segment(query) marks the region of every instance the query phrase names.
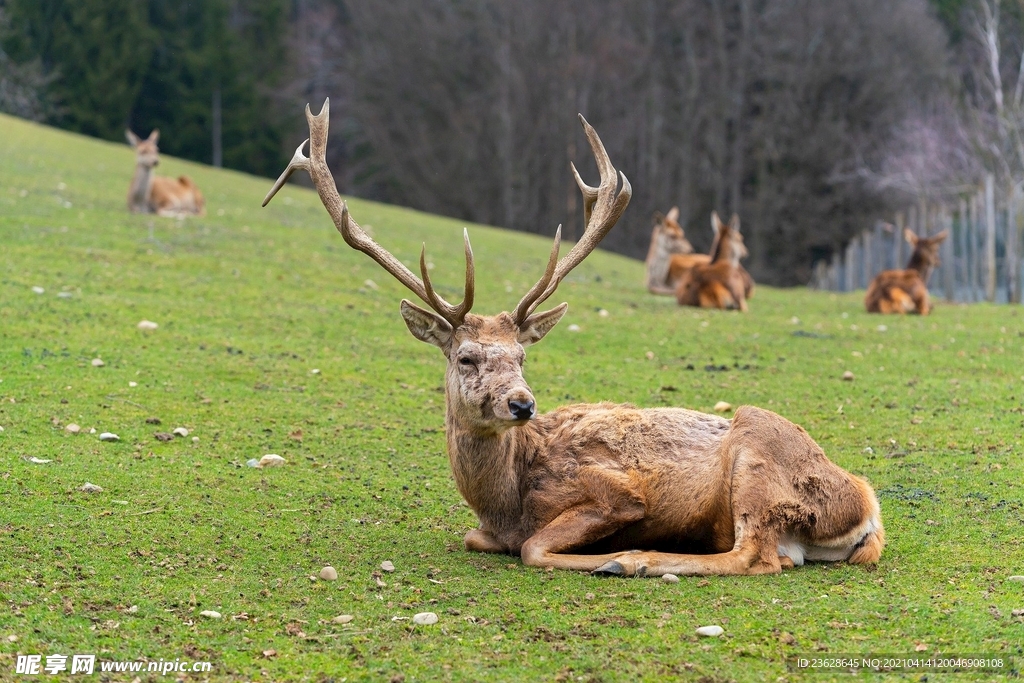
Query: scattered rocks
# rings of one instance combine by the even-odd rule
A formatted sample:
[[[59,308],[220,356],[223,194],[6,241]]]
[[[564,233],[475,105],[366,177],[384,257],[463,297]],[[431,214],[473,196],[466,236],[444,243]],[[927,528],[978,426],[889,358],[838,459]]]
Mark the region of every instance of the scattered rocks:
[[[673,574],[665,574],[661,577],[663,582],[668,583],[678,583],[680,580],[678,576]]]
[[[172,430],[172,434],[176,436],[182,437],[186,437],[189,435],[189,431],[183,427],[179,427]]]
[[[200,612],[200,616],[212,619],[221,619],[222,617],[221,613],[213,610],[205,610]]]
[[[853,381],[854,379],[854,374],[850,371],[845,371],[842,376],[842,380],[845,381]]]
[[[326,581],[334,581],[338,579],[338,573],[336,569],[329,565],[322,568],[319,573],[319,578]]]
[[[438,616],[432,612],[416,613],[412,619],[413,623],[419,625],[430,625],[438,623]]]
[[[394,572],[395,568],[394,564],[390,561],[385,561],[381,563],[380,567],[383,571],[388,572]]]
[[[696,629],[697,635],[704,637],[717,637],[723,634],[724,630],[721,626],[713,625],[703,626]]]
[[[730,412],[733,408],[731,404],[724,401],[720,401],[715,404],[714,409],[715,412]]]
[[[171,434],[166,432],[154,432],[154,437],[157,441],[164,442],[168,442],[172,441],[175,437]]]
[[[119,436],[113,433],[107,432],[102,432],[99,436],[99,440],[107,442],[115,442],[120,440]]]
[[[103,488],[97,485],[87,482],[78,490],[83,492],[90,493],[98,493],[103,491]]]
[[[96,358],[92,359],[91,364],[94,367],[101,367],[105,366],[105,362],[101,359],[99,358]]]
[[[343,614],[344,615],[339,615],[333,618],[331,621],[336,624],[347,624],[353,621],[354,617],[353,615]]]
[[[66,431],[72,434],[77,434],[81,432],[81,428],[78,424],[74,423],[70,423],[64,427]]]
[[[276,454],[267,454],[260,458],[256,466],[262,468],[280,466],[286,464],[286,459]]]
[[[138,330],[150,331],[155,330],[159,327],[158,323],[152,321],[146,320],[141,320],[137,325]]]

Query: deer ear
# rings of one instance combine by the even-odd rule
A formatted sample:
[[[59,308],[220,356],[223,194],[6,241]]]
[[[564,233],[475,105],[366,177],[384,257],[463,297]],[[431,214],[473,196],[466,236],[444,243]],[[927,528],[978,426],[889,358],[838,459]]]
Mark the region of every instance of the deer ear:
[[[911,245],[916,247],[918,241],[918,237],[913,231],[908,228],[904,228],[904,237],[907,242]]]
[[[149,136],[148,140],[154,143],[154,144],[158,143],[159,138],[160,134],[159,129],[154,129]]]
[[[711,222],[713,231],[716,236],[719,234],[723,225],[717,212],[718,211],[713,211],[711,217]]]
[[[401,314],[411,334],[418,340],[432,344],[443,350],[449,345],[452,337],[452,329],[448,322],[436,314],[419,307],[404,299],[401,303]]]
[[[948,236],[948,230],[943,230],[931,238],[931,241],[935,244],[941,244]]]
[[[678,206],[673,206],[668,213],[667,216],[668,219],[674,222],[678,222],[679,216],[679,210]]]
[[[730,229],[738,233],[739,233],[740,229],[740,219],[737,213],[733,213],[731,217],[729,223]]]
[[[140,140],[131,130],[126,129],[125,134],[127,140],[131,146],[135,147],[139,144]]]
[[[523,347],[539,342],[550,330],[554,328],[564,315],[568,307],[568,303],[563,303],[553,309],[529,316],[520,327],[518,341]]]

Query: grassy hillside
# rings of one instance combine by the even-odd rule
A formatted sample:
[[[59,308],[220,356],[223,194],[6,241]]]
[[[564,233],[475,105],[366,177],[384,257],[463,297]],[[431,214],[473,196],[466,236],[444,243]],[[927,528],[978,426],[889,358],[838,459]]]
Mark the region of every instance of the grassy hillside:
[[[460,540],[475,521],[452,484],[443,445],[443,358],[408,335],[397,308],[407,291],[342,242],[312,192],[289,185],[266,210],[258,206],[272,181],[164,158],[161,174],[189,173],[208,197],[208,217],[181,221],[128,214],[124,203],[134,158],[128,146],[102,143],[0,116],[0,624],[0,680],[32,680],[14,675],[16,654],[91,653],[105,660],[210,660],[212,671],[185,680],[238,681],[797,680],[786,659],[798,655],[994,655],[1022,662],[1024,585],[1007,577],[1024,574],[1022,462],[1024,323],[1019,307],[939,305],[932,317],[883,318],[863,313],[859,296],[758,288],[749,315],[683,309],[643,291],[641,263],[597,252],[572,274],[551,302],[569,301],[567,318],[529,354],[527,377],[543,410],[571,401],[608,400],[709,410],[718,401],[767,407],[804,426],[835,462],[871,480],[880,497],[889,543],[879,566],[813,565],[767,577],[629,581],[525,568],[517,558],[465,553]],[[352,214],[397,256],[412,265],[424,240],[443,296],[457,297],[462,274],[460,222],[352,199]],[[549,241],[470,225],[477,262],[477,309],[484,314],[510,308],[540,274]],[[253,469],[244,464],[271,452],[288,459],[280,469]],[[407,618],[426,610],[439,614],[436,626],[414,626]],[[711,623],[726,629],[721,638],[698,639],[694,629]],[[312,578],[328,563],[340,572],[336,583]],[[190,432],[165,443],[154,436],[178,427]],[[976,673],[957,680],[994,680],[1001,675]],[[155,332],[136,329],[143,318],[160,324]],[[98,441],[100,431],[119,434],[116,444]],[[103,680],[131,680],[136,674],[108,674]],[[79,490],[88,481],[104,491]]]

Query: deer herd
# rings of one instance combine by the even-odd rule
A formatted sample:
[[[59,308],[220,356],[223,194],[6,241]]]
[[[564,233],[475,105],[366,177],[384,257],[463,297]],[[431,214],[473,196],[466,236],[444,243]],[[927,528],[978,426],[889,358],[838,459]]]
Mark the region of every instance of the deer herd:
[[[878,501],[869,483],[834,465],[804,429],[773,412],[750,406],[739,407],[731,419],[680,408],[641,409],[626,403],[570,404],[541,414],[523,372],[526,347],[541,341],[567,313],[567,303],[537,311],[555,292],[560,282],[598,246],[626,209],[633,191],[627,178],[614,167],[596,131],[580,116],[601,180],[592,188],[571,168],[583,197],[585,233],[569,252],[560,258],[560,226],[556,231],[545,271],[511,312],[475,315],[475,266],[468,231],[464,231],[465,277],[463,300],[454,306],[440,296],[429,278],[424,245],[418,276],[359,227],[340,196],[325,159],[329,124],[329,99],[316,116],[306,107],[309,134],[265,198],[265,207],[297,169],[308,172],[322,203],[347,245],[366,254],[427,306],[401,300],[400,312],[412,337],[437,347],[445,358],[446,447],[455,484],[480,523],[463,538],[467,551],[519,555],[525,565],[623,576],[696,575],[744,575],[774,573],[811,561],[875,563],[886,543]],[[646,263],[646,288],[653,294],[674,296],[679,305],[747,311],[755,283],[741,262],[748,255],[736,213],[727,224],[711,213],[712,243],[708,254],[695,253],[679,222],[679,208],[673,207],[666,215],[656,214]],[[125,133],[136,154],[136,169],[128,194],[129,211],[167,216],[204,215],[204,197],[189,177],[156,177],[158,130],[143,140],[129,130]],[[870,285],[865,301],[868,312],[929,314],[927,283],[946,232],[924,239],[907,230],[905,237],[914,249],[906,269],[882,272]]]

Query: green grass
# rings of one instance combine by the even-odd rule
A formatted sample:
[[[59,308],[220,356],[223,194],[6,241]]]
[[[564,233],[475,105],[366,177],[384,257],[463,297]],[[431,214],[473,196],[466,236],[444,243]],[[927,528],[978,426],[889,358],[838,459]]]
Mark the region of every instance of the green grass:
[[[214,670],[187,680],[239,681],[446,680],[512,681],[799,680],[785,665],[791,655],[929,654],[993,654],[1022,661],[1024,584],[1005,580],[1024,571],[1021,433],[1024,426],[1024,320],[1019,307],[939,305],[931,318],[865,315],[859,296],[758,288],[748,316],[681,308],[643,291],[641,263],[596,252],[564,282],[554,300],[571,303],[564,322],[529,354],[527,377],[543,410],[571,401],[608,400],[709,410],[718,401],[765,406],[804,426],[836,463],[870,480],[879,494],[889,542],[879,566],[811,565],[775,577],[683,579],[678,584],[526,569],[517,558],[465,553],[460,538],[476,522],[453,486],[443,448],[442,356],[408,335],[397,308],[406,291],[338,237],[313,192],[289,185],[266,210],[258,207],[271,181],[165,158],[162,174],[190,173],[208,198],[208,217],[180,221],[128,214],[123,203],[134,160],[130,150],[0,116],[0,599],[0,680],[35,680],[14,675],[15,654],[96,653],[101,659],[210,660]],[[413,264],[424,240],[443,296],[458,297],[462,223],[353,199],[352,214],[398,257]],[[478,312],[511,308],[544,267],[549,240],[471,225],[478,275]],[[270,452],[283,455],[288,465],[260,471],[243,464]],[[435,611],[441,622],[423,628],[392,618]],[[697,640],[696,626],[722,624],[722,638]],[[153,435],[180,426],[192,434],[164,444]],[[327,563],[339,569],[336,583],[310,579]],[[102,444],[89,428],[118,433],[121,442]],[[142,318],[160,323],[153,333],[135,328]],[[87,480],[105,489],[92,495],[78,490]],[[1001,676],[962,674],[956,680],[991,680]],[[330,622],[338,614],[355,615],[348,626]],[[203,609],[222,612],[221,621],[199,617]],[[394,562],[394,574],[377,573],[383,560]],[[74,421],[85,429],[75,437],[63,428]],[[848,676],[813,675],[811,681],[846,680]]]

